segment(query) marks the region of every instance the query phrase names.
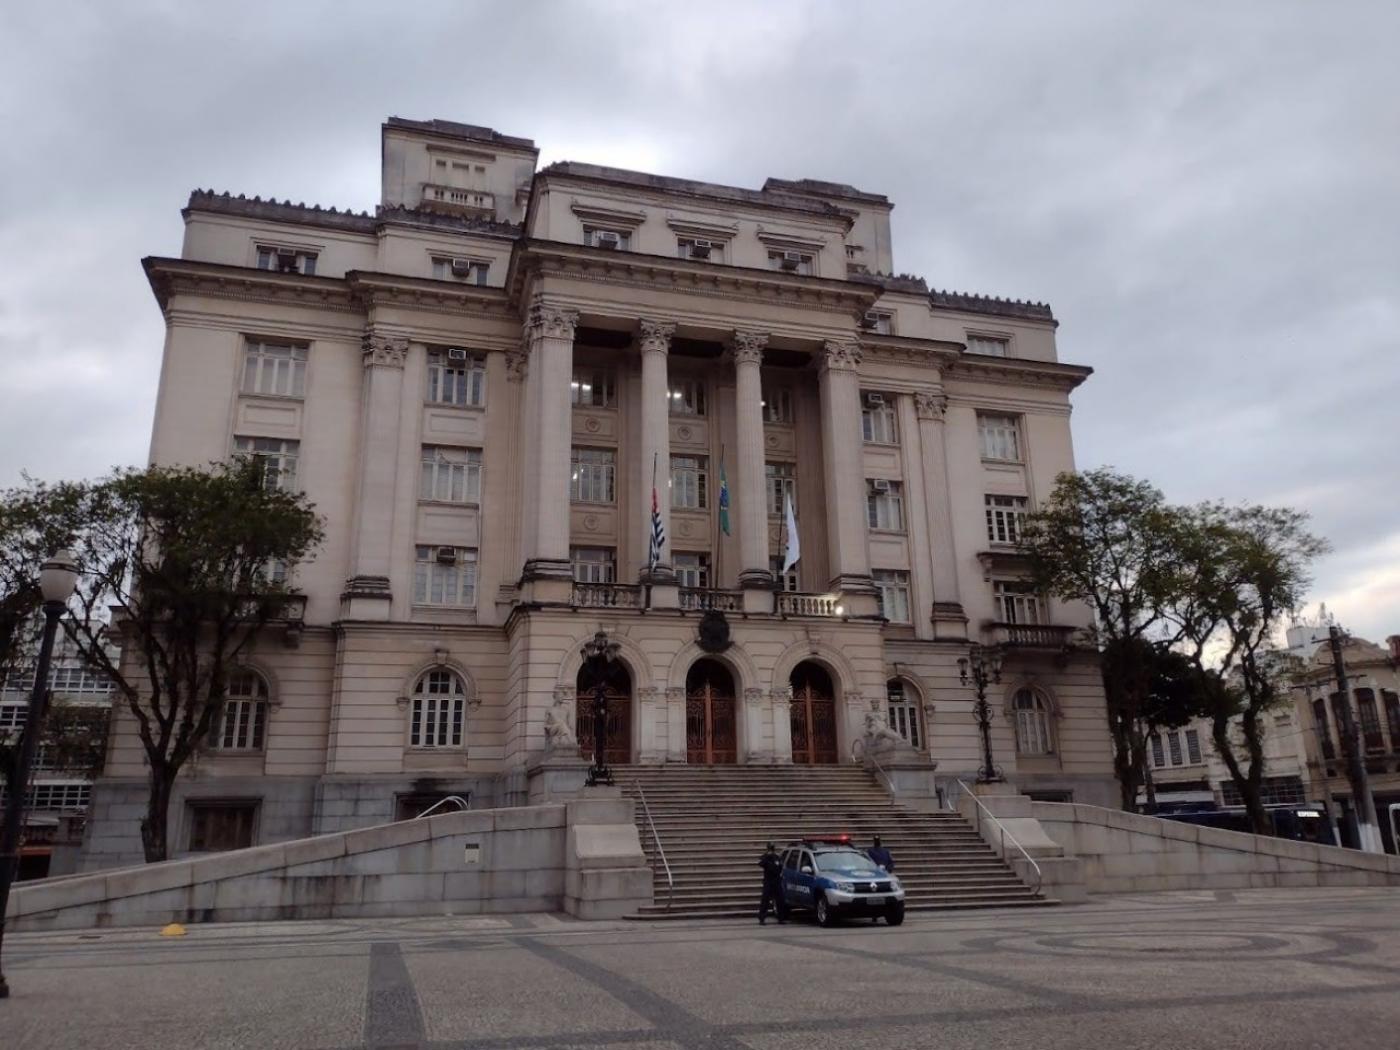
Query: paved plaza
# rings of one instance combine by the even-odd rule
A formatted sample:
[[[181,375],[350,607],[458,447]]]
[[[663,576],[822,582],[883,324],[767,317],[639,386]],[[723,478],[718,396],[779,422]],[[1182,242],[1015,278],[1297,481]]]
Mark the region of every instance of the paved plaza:
[[[1075,907],[913,915],[901,929],[859,923],[828,931],[811,925],[582,923],[553,915],[193,926],[183,939],[163,939],[153,930],[11,935],[5,948],[13,998],[0,1004],[0,1044],[8,1050],[86,1048],[115,1050],[430,1048],[480,1050],[539,1047],[752,1050],[895,1048],[1254,1048],[1394,1047],[1400,1039],[1400,891],[1332,889],[1186,892],[1106,899]]]

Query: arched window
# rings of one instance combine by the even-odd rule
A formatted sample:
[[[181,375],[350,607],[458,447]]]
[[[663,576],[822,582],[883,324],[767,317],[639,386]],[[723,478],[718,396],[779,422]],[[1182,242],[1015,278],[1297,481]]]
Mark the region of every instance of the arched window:
[[[923,749],[923,735],[921,729],[919,706],[915,699],[909,695],[903,681],[896,678],[887,681],[887,717],[889,726],[913,747],[917,749]]]
[[[424,674],[417,682],[411,702],[409,745],[413,747],[433,748],[460,747],[463,741],[466,694],[462,679],[450,670],[433,670]]]
[[[265,679],[254,670],[240,670],[231,677],[227,687],[221,728],[218,737],[218,746],[225,750],[261,750],[264,745],[268,706],[269,689]]]
[[[1047,755],[1054,752],[1050,728],[1049,705],[1041,693],[1035,689],[1025,688],[1017,691],[1013,702],[1018,753],[1026,755]]]

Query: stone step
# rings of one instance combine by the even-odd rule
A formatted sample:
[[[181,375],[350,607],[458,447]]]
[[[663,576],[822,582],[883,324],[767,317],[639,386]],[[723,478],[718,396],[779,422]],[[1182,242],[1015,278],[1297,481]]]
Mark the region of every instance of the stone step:
[[[919,899],[929,896],[984,892],[1007,892],[1028,895],[1031,891],[1010,872],[1001,877],[979,876],[972,878],[946,877],[942,879],[917,884],[906,882],[901,883],[908,898]],[[758,880],[714,882],[682,882],[678,880],[674,888],[674,899],[740,898],[757,897],[761,888]],[[656,899],[660,900],[663,895],[672,896],[670,888],[663,878],[653,883]]]
[[[756,902],[751,902],[746,906],[735,906],[722,905],[704,910],[693,908],[668,910],[661,906],[646,906],[629,919],[646,922],[692,920],[744,920],[753,923],[757,909]],[[906,912],[956,911],[1001,908],[1017,908],[1055,906],[1060,903],[1057,899],[1040,897],[1017,900],[978,901],[952,901],[932,903],[906,904]],[[806,916],[791,921],[798,924],[806,921]],[[860,920],[846,920],[854,923]],[[769,922],[774,921],[770,915]]]

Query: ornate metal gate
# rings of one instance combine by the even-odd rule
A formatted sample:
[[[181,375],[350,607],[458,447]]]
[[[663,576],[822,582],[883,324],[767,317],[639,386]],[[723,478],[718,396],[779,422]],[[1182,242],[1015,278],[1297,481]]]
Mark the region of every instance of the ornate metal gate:
[[[687,677],[686,711],[687,761],[691,764],[733,764],[737,762],[737,742],[736,703],[732,677],[722,668],[708,661],[700,661]]]
[[[797,764],[835,764],[838,760],[836,709],[833,685],[825,671],[813,664],[803,662],[794,670],[791,678],[793,693],[791,708],[791,730],[793,762]]]

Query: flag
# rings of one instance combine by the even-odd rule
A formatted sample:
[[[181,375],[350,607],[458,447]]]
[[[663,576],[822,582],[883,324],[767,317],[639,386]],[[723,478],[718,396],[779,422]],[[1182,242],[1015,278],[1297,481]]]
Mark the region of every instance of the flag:
[[[656,484],[656,462],[654,458],[653,481],[651,496],[651,516],[648,561],[649,571],[654,571],[657,565],[661,560],[663,547],[665,542],[665,533],[659,509],[659,502]]]
[[[719,495],[718,499],[719,517],[719,527],[724,535],[730,535],[730,519],[729,514],[730,498],[723,458],[722,455],[719,467]]]
[[[791,493],[789,490],[785,498],[785,517],[786,537],[784,556],[783,572],[787,574],[800,559],[800,544]]]

